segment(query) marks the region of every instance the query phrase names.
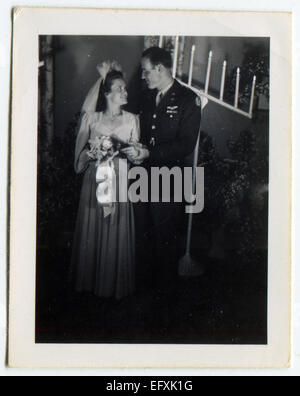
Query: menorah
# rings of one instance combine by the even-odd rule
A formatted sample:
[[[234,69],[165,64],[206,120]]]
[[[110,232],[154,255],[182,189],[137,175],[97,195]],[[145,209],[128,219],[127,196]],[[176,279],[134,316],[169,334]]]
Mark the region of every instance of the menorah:
[[[196,49],[196,45],[193,45],[191,49],[190,58],[188,78],[188,84],[180,80],[180,83],[190,88],[198,94],[205,97],[210,101],[212,101],[235,112],[252,119],[253,118],[253,114],[257,77],[253,76],[252,88],[250,97],[249,112],[245,111],[239,108],[240,85],[241,77],[241,69],[238,67],[236,71],[236,78],[234,102],[233,105],[224,101],[224,96],[226,79],[226,75],[228,63],[224,60],[222,69],[222,73],[220,85],[220,93],[218,98],[209,93],[210,82],[212,67],[213,55],[213,51],[209,51],[204,90],[198,88],[193,86],[194,68],[194,64]],[[179,36],[176,36],[175,41],[173,59],[173,78],[177,77],[179,42]],[[160,35],[159,42],[159,46],[163,48],[164,41],[164,37]]]

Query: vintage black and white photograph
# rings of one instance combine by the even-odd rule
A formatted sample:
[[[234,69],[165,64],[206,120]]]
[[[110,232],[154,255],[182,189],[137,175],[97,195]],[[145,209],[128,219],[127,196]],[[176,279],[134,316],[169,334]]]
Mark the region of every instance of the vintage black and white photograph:
[[[246,351],[272,354],[256,364],[288,364],[288,306],[282,303],[288,300],[288,248],[289,232],[288,203],[289,157],[289,138],[288,102],[283,103],[278,96],[280,79],[286,82],[281,98],[289,95],[289,60],[280,54],[286,50],[277,35],[273,36],[271,15],[249,15],[249,28],[244,15],[223,14],[226,27],[219,28],[223,16],[187,14],[191,26],[198,16],[203,23],[201,29],[191,28],[173,30],[180,13],[159,14],[98,12],[107,22],[100,29],[75,27],[80,15],[64,12],[73,29],[57,28],[35,30],[31,42],[36,75],[27,97],[37,116],[24,130],[28,136],[34,136],[32,158],[34,165],[23,169],[32,182],[23,186],[13,183],[14,198],[23,194],[25,203],[33,196],[32,209],[28,210],[34,224],[27,229],[34,237],[24,252],[29,272],[34,277],[26,312],[31,312],[33,320],[24,334],[31,339],[36,348],[90,346],[97,348],[120,348],[120,358],[111,357],[117,366],[124,365],[131,347],[146,347],[143,358],[139,349],[137,363],[144,366],[148,355],[153,365],[160,365],[149,351],[162,349],[164,366],[171,363],[168,347],[184,348],[178,362],[198,364],[197,347],[214,347],[216,359],[209,357],[209,362],[231,365],[229,356],[217,362],[218,348],[236,347],[235,356],[241,362]],[[133,22],[128,31],[111,28],[113,19]],[[155,30],[155,17],[173,21],[170,29]],[[14,138],[17,160],[14,172],[22,168],[20,139]],[[287,36],[289,18],[272,17],[283,24],[281,39]],[[86,10],[85,25],[95,26],[96,14]],[[16,314],[12,311],[12,335],[18,334]],[[13,219],[13,239],[19,232],[16,215]],[[20,252],[14,251],[12,261],[21,262]],[[16,74],[21,63],[16,45]],[[278,361],[272,348],[281,344]],[[12,127],[18,130],[25,111]],[[250,19],[262,26],[254,32]],[[39,10],[39,24],[48,12]],[[236,23],[236,33],[229,34],[231,23]],[[102,367],[108,364],[98,349]],[[25,11],[24,20],[28,24],[30,12]],[[56,14],[53,9],[48,15],[52,21]],[[16,101],[15,109],[21,109],[22,102]],[[283,299],[276,305],[274,295]],[[282,327],[275,329],[280,316]],[[14,269],[12,276],[22,281]],[[282,119],[274,121],[281,111]],[[16,36],[21,37],[21,24]],[[279,332],[284,338],[278,343]],[[31,153],[25,146],[24,154]],[[202,354],[202,365],[207,365]]]
[[[36,326],[36,343],[133,343],[266,344],[268,340],[267,315],[269,127],[270,38],[264,37],[107,36],[40,36],[39,93],[37,257]],[[185,200],[182,193],[174,199],[175,189],[187,183],[195,172],[195,192],[202,205],[193,213],[187,213]],[[125,188],[125,200],[112,200],[112,193]],[[162,194],[166,184],[171,184],[170,199]],[[136,194],[134,199],[127,199],[129,189]],[[196,167],[203,169],[204,178],[196,171]],[[182,172],[189,167],[190,173]]]

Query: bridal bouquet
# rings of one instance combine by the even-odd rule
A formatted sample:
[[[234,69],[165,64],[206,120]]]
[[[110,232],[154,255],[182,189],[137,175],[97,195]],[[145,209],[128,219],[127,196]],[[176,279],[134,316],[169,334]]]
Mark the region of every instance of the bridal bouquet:
[[[88,152],[89,159],[96,161],[96,181],[97,185],[96,194],[96,198],[99,204],[103,207],[104,215],[106,217],[110,215],[113,211],[113,205],[116,201],[116,179],[115,168],[113,160],[115,157],[119,155],[122,143],[112,137],[102,136],[89,140],[90,149]]]
[[[90,149],[87,154],[90,159],[96,161],[96,167],[100,165],[101,163],[106,162],[112,161],[119,153],[119,149],[118,144],[116,144],[112,138],[108,136],[102,136],[98,137],[89,140]]]

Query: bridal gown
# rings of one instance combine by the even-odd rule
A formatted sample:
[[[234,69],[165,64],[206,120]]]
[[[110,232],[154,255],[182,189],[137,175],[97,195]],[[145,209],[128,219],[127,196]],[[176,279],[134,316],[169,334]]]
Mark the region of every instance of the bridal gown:
[[[87,113],[83,115],[76,143],[75,156],[75,169],[77,173],[84,173],[77,220],[74,236],[71,266],[71,276],[75,286],[75,290],[79,292],[91,292],[100,297],[121,299],[133,293],[135,289],[135,233],[133,207],[130,202],[113,204],[113,209],[109,215],[105,215],[104,207],[99,204],[96,198],[96,173],[97,169],[94,161],[88,161],[86,154],[88,150],[88,140],[102,135],[109,136],[114,135],[124,142],[138,142],[140,133],[138,117],[130,113],[122,111],[122,124],[111,131],[102,121],[103,113]],[[117,157],[113,160],[116,174],[117,187],[118,191],[119,171],[120,162],[125,160]]]

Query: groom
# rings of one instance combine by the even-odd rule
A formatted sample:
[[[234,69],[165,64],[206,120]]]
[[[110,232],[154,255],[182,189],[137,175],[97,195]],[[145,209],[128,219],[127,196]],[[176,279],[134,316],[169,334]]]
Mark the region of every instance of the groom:
[[[198,136],[201,118],[201,100],[192,90],[183,86],[172,77],[172,58],[170,53],[162,48],[152,47],[143,53],[141,62],[142,72],[142,79],[148,84],[142,100],[140,112],[141,126],[141,140],[144,146],[138,152],[133,148],[126,149],[127,156],[137,165],[143,164],[150,173],[152,167],[184,167],[186,158],[194,151]],[[149,202],[147,208],[149,212],[151,223],[151,231],[154,241],[156,256],[156,284],[159,289],[163,289],[168,285],[176,283],[179,254],[180,238],[184,212],[184,203]]]

